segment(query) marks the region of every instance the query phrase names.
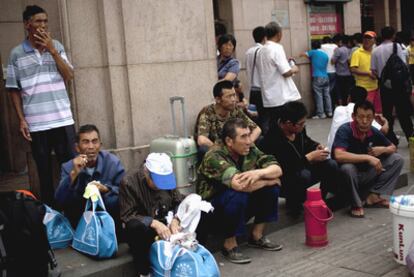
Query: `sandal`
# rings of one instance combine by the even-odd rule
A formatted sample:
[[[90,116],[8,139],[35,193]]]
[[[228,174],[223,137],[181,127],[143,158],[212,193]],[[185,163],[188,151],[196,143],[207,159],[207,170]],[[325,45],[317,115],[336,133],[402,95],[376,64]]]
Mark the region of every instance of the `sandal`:
[[[365,217],[364,213],[364,209],[361,207],[351,207],[350,213],[349,211],[351,217],[356,218],[363,218]]]
[[[383,198],[379,198],[379,200],[375,202],[370,204],[366,203],[365,206],[367,208],[387,208],[387,209],[389,208],[389,204],[390,204],[388,200]]]

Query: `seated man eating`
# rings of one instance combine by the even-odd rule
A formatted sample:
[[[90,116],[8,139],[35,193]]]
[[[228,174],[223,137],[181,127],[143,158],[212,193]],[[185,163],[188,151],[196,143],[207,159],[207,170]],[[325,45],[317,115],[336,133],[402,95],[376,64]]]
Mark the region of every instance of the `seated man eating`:
[[[307,135],[305,127],[307,112],[306,108],[303,103],[296,101],[292,101],[282,105],[280,117],[277,123],[271,126],[269,131],[264,138],[263,147],[264,152],[268,154],[274,155],[279,162],[284,173],[281,179],[282,183],[282,192],[286,199],[287,214],[293,217],[297,217],[301,214],[306,196],[306,189],[320,181],[320,186],[324,197],[328,191],[338,193],[338,169],[337,163],[333,160],[328,158],[329,150],[317,142],[313,140]]]

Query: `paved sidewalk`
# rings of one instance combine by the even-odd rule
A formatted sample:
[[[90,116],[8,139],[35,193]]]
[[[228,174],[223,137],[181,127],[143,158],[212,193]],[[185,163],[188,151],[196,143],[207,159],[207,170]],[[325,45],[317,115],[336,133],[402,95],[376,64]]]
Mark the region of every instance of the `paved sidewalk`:
[[[321,248],[310,248],[305,245],[305,227],[303,222],[267,235],[273,241],[284,244],[284,249],[279,252],[271,252],[250,248],[245,245],[241,246],[242,250],[253,259],[252,263],[245,265],[237,265],[227,262],[219,252],[215,254],[223,276],[253,276],[262,277],[279,276],[283,277],[304,276],[333,276],[366,277],[371,276],[398,277],[409,276],[405,267],[394,262],[392,251],[392,217],[389,209],[366,209],[366,217],[362,219],[351,218],[345,209],[335,212],[333,220],[328,225],[329,246]],[[401,188],[395,193],[403,193],[407,188]]]
[[[277,276],[285,277],[302,276],[336,276],[365,277],[372,276],[397,277],[409,276],[406,267],[398,264],[393,260],[392,247],[392,215],[388,209],[365,209],[366,216],[362,219],[352,218],[348,215],[348,208],[334,212],[334,218],[328,225],[329,245],[322,248],[310,248],[305,245],[305,229],[303,221],[296,224],[267,235],[272,241],[284,244],[284,249],[279,252],[271,252],[250,248],[245,244],[240,245],[243,252],[253,259],[252,263],[244,265],[235,265],[224,259],[219,252],[214,253],[223,276],[237,276],[241,277],[248,276],[266,277]],[[330,120],[307,120],[307,133],[317,141],[325,144],[330,125]],[[407,143],[403,137],[400,142],[399,151],[405,158],[404,172],[408,172],[409,159]],[[414,175],[408,174],[408,185],[414,184]],[[404,187],[394,192],[401,195],[409,187]],[[283,206],[280,212],[284,213]]]

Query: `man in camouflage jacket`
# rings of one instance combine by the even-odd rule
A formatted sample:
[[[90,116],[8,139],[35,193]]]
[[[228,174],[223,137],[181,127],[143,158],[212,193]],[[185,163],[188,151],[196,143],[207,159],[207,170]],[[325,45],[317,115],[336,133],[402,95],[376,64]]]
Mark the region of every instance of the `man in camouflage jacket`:
[[[207,220],[210,226],[215,226],[225,238],[222,253],[228,260],[234,263],[250,263],[250,258],[241,253],[238,248],[236,237],[244,233],[246,220],[255,217],[254,225],[249,240],[249,246],[272,251],[282,250],[282,246],[270,242],[263,234],[266,222],[277,221],[279,182],[282,171],[274,157],[263,153],[252,143],[250,130],[246,122],[239,118],[229,119],[224,125],[221,138],[224,143],[215,145],[206,154],[199,168],[199,180],[197,191],[203,198],[210,201],[215,208],[213,213]]]

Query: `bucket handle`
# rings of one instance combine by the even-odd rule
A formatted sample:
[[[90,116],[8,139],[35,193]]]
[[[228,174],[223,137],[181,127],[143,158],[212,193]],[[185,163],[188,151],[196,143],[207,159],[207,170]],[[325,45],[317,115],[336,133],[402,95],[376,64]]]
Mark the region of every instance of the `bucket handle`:
[[[304,205],[304,208],[315,218],[319,221],[323,222],[327,222],[331,220],[332,218],[333,220],[333,214],[331,210],[330,210],[328,206],[327,208],[329,215],[329,217],[325,219],[322,219],[315,215],[308,207]]]

